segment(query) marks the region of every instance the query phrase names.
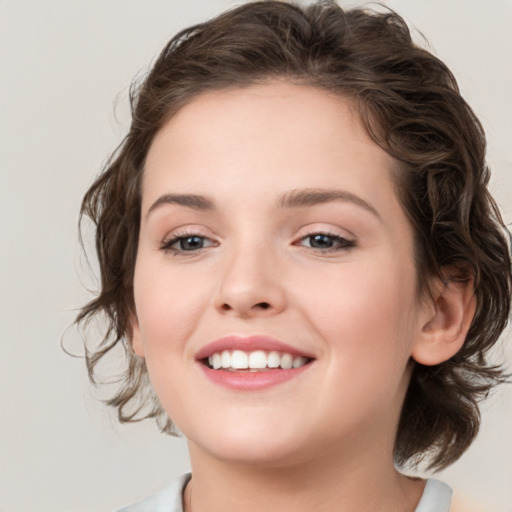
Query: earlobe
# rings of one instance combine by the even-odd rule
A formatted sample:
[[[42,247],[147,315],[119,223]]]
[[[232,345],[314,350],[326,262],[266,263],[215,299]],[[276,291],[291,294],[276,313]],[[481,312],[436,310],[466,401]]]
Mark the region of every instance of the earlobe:
[[[444,283],[439,279],[434,286],[435,290],[426,320],[421,326],[421,331],[413,347],[412,356],[415,361],[421,364],[429,366],[439,364],[449,359],[459,351],[465,340],[476,310],[476,299],[474,295],[473,279],[469,278],[462,281],[449,281]]]
[[[132,348],[135,354],[141,357],[144,357],[144,347],[142,342],[139,324],[136,314],[132,313],[130,317],[131,340]]]

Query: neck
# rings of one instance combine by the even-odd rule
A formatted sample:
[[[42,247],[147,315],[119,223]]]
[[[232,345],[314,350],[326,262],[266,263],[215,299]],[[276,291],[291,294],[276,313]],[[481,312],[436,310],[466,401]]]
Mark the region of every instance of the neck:
[[[263,465],[226,463],[206,454],[194,443],[189,441],[193,478],[184,496],[185,512],[254,512],[264,510],[272,510],[300,512],[340,512],[359,512],[363,510],[378,510],[384,512],[414,512],[423,491],[424,483],[404,476],[397,472],[392,463],[392,455],[379,449],[362,451],[353,447],[358,456],[342,456],[329,445],[324,453],[313,459],[286,465]],[[189,504],[193,498],[193,509]]]

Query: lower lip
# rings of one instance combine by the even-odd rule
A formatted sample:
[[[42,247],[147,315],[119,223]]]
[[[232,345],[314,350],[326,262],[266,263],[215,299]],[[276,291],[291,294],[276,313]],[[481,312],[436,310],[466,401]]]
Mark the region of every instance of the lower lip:
[[[231,390],[248,391],[254,391],[268,388],[290,380],[307,370],[311,363],[309,363],[299,368],[287,369],[270,369],[259,372],[215,370],[211,369],[202,363],[198,363],[205,374],[212,382],[223,387]]]

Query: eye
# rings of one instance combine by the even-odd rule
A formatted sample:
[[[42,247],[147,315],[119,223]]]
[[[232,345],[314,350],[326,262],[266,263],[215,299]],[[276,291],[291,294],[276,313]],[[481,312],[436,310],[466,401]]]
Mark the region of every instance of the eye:
[[[300,239],[299,245],[324,252],[330,252],[347,250],[355,246],[355,241],[343,237],[335,234],[325,233],[312,233]]]
[[[204,248],[218,245],[217,243],[204,236],[197,234],[177,234],[170,239],[162,241],[160,248],[165,251],[171,251],[175,253],[190,252],[195,252]]]

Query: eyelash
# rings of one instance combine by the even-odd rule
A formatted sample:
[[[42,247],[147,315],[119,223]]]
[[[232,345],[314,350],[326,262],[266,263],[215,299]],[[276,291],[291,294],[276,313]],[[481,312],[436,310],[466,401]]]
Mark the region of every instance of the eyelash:
[[[300,241],[308,239],[312,239],[314,237],[319,237],[319,236],[328,238],[335,244],[337,244],[337,246],[326,248],[318,248],[310,247],[311,249],[315,249],[323,253],[327,253],[343,251],[348,251],[356,246],[355,241],[341,236],[336,234],[322,231],[318,232],[311,233],[301,238]]]
[[[189,252],[192,253],[205,247],[200,247],[197,249],[193,250],[177,249],[172,246],[184,240],[192,238],[198,238],[204,240],[210,240],[206,236],[196,233],[179,233],[174,236],[170,239],[162,241],[159,248],[165,252],[171,252],[176,255]],[[214,242],[213,245],[219,245]]]
[[[348,251],[356,246],[355,240],[348,239],[336,234],[321,231],[323,232],[314,232],[304,236],[299,239],[299,242],[316,237],[325,237],[338,246],[323,248],[317,248],[309,246],[309,248],[323,253],[329,253],[343,251]],[[159,248],[165,252],[170,252],[176,255],[180,254],[196,252],[206,247],[200,247],[196,249],[179,249],[172,247],[182,241],[192,238],[197,238],[203,241],[208,240],[212,242],[212,246],[219,245],[207,237],[197,233],[178,233],[170,239],[162,241]],[[297,243],[293,245],[298,245]]]

